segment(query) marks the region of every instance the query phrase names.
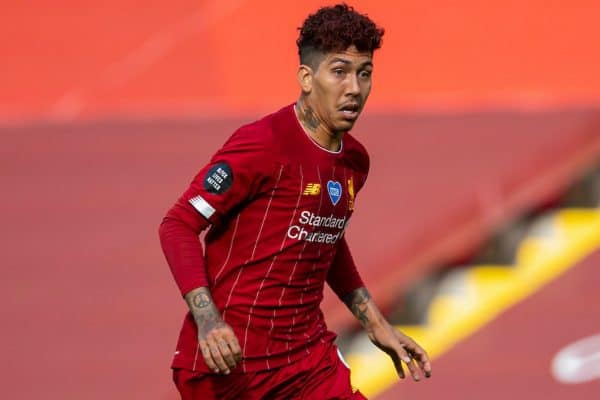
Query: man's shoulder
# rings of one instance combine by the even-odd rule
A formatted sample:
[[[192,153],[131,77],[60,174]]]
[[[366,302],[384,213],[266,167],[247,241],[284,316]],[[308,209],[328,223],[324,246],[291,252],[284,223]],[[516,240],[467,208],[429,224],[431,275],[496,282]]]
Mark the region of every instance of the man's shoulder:
[[[362,173],[368,173],[369,168],[370,164],[370,158],[368,153],[366,149],[362,143],[357,140],[354,136],[347,132],[344,136],[344,148],[345,156],[355,169]]]
[[[273,150],[276,139],[276,133],[286,119],[289,105],[277,111],[267,115],[257,120],[241,126],[232,134],[226,143],[226,146],[242,146],[258,150],[261,149],[267,151]]]

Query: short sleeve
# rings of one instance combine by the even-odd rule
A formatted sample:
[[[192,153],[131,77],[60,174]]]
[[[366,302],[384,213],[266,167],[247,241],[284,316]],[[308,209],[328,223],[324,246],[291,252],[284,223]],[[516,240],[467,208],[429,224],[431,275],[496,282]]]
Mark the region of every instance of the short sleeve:
[[[268,143],[259,132],[241,130],[236,132],[198,173],[183,196],[183,200],[189,203],[195,210],[212,224],[216,223],[231,212],[235,207],[250,200],[268,184],[271,171]]]

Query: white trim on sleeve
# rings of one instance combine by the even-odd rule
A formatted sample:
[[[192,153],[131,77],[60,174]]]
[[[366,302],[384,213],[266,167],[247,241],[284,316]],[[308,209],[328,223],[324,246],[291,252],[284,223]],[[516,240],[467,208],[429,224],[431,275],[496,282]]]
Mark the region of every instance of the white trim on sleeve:
[[[189,202],[201,215],[208,219],[214,214],[216,210],[204,199],[199,195],[190,199]]]

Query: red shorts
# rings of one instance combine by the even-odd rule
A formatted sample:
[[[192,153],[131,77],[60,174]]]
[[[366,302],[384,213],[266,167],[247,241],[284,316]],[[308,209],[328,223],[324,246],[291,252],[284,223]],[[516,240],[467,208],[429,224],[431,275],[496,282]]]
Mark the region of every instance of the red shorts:
[[[224,400],[294,399],[326,400],[330,399],[367,400],[358,390],[353,389],[350,382],[350,371],[342,360],[335,345],[328,343],[323,345],[315,346],[319,348],[305,358],[289,365],[271,370],[243,373],[232,373],[228,375],[199,373],[184,369],[174,369],[173,378],[183,400],[217,399]]]

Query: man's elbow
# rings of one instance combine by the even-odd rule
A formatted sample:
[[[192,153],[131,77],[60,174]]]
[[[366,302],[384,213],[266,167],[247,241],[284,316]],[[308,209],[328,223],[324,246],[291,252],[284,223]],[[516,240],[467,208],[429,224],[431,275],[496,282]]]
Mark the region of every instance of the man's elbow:
[[[166,241],[168,241],[172,234],[176,229],[176,223],[172,219],[167,216],[165,216],[161,221],[158,227],[158,234],[161,244],[164,245]]]
[[[172,237],[177,237],[193,235],[198,236],[202,230],[206,229],[209,225],[208,221],[197,216],[192,216],[184,213],[180,210],[172,209],[167,214],[162,220],[159,226],[158,231],[161,242]]]

